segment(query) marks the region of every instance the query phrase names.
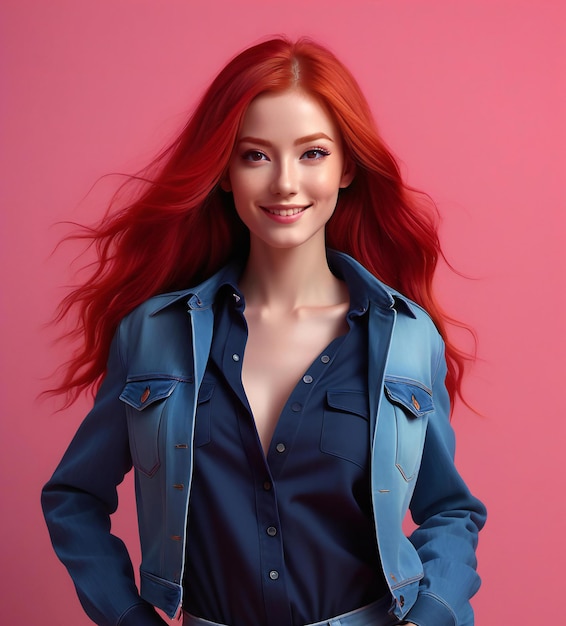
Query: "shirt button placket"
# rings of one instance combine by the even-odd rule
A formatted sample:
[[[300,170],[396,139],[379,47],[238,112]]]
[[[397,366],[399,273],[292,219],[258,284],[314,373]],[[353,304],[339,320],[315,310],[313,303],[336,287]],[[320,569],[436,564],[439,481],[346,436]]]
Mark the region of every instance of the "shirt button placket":
[[[262,560],[267,566],[264,571],[263,578],[265,587],[263,591],[268,606],[275,610],[284,605],[288,601],[284,573],[282,535],[275,494],[276,484],[272,483],[270,476],[266,476],[260,484],[262,496],[258,501],[258,526],[263,527],[262,536],[260,540],[260,547],[262,554]],[[278,442],[274,447],[275,453],[279,455],[286,450],[286,445],[282,442]],[[290,622],[276,619],[273,623],[277,624]]]

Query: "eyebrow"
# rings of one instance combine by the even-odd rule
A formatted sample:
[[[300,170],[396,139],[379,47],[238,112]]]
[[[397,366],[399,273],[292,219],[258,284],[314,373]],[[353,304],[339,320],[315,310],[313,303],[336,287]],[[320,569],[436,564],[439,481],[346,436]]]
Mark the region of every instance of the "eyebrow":
[[[321,139],[325,139],[334,143],[334,142],[329,136],[322,132],[316,133],[298,138],[292,143],[297,146],[300,145]],[[272,146],[271,142],[263,139],[249,136],[239,138],[238,143],[249,143],[256,144],[268,147]]]

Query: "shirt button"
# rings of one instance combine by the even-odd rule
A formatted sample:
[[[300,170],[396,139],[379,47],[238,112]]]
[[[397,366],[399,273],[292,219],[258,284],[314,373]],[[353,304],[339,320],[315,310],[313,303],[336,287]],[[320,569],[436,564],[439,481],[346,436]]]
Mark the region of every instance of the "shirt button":
[[[293,412],[297,412],[301,411],[302,407],[301,403],[295,402],[291,405],[291,409]]]
[[[233,361],[238,362],[240,359],[239,355],[237,354],[233,354],[232,357]]]
[[[322,363],[326,364],[329,363],[330,359],[331,358],[327,355],[322,355],[321,358]]]
[[[271,526],[267,528],[267,531],[266,531],[269,536],[274,537],[277,533],[277,529],[273,526]]]
[[[263,484],[263,488],[266,492],[267,491],[271,490],[272,486],[271,482],[269,481],[265,481]]]
[[[313,377],[309,375],[305,375],[302,380],[304,381],[302,382],[309,384],[313,382]]]
[[[278,443],[276,446],[276,451],[280,453],[281,453],[285,452],[286,448],[285,444],[283,443]]]
[[[279,576],[279,574],[276,570],[272,570],[269,572],[269,576],[271,580],[277,580]]]

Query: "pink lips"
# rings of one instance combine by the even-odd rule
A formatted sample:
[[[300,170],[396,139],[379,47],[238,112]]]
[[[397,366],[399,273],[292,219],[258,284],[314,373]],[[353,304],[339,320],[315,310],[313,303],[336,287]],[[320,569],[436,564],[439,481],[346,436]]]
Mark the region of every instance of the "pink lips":
[[[288,224],[297,221],[305,210],[311,206],[309,205],[306,206],[302,205],[268,205],[266,206],[261,206],[265,214],[270,218],[279,223],[283,223]]]

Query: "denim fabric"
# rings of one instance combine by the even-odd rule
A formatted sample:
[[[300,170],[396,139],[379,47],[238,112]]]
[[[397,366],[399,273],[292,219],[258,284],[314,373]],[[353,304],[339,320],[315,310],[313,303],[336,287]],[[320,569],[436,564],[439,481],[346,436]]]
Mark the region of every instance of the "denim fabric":
[[[193,289],[155,296],[122,320],[111,345],[106,375],[92,410],[86,417],[42,495],[42,505],[55,550],[70,573],[86,613],[100,626],[123,624],[126,615],[143,600],[174,616],[182,605],[186,529],[193,464],[192,450],[197,399],[209,357],[214,322],[213,299],[228,268]],[[485,522],[486,509],[469,491],[454,465],[454,435],[449,422],[449,399],[444,382],[446,371],[443,342],[426,311],[379,281],[353,259],[341,253],[329,252],[329,263],[344,276],[350,272],[366,282],[369,295],[368,326],[368,381],[379,392],[370,396],[371,460],[371,497],[379,554],[397,618],[410,620],[413,614],[419,626],[472,626],[473,614],[469,600],[479,588],[475,552],[478,532]],[[134,464],[142,558],[140,592],[136,587],[131,562],[124,544],[110,532],[110,516],[117,508],[117,486]],[[407,539],[401,528],[408,509],[419,528]]]

